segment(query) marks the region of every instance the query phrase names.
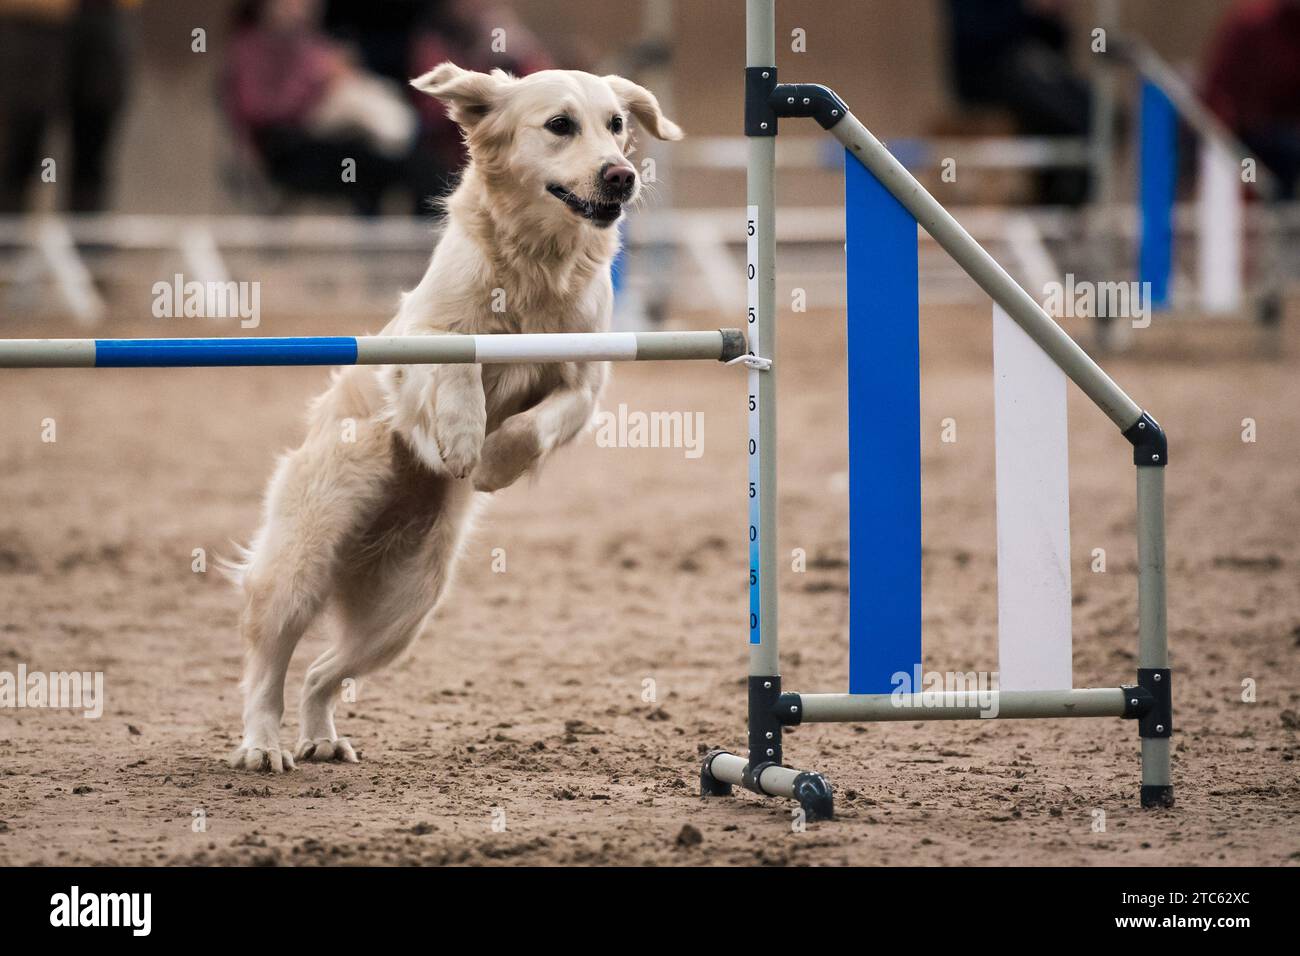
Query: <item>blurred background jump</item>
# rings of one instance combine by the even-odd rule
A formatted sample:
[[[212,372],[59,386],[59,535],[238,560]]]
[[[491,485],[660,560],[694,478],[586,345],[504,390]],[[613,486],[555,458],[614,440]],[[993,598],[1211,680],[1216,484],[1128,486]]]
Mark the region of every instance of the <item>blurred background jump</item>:
[[[465,0],[396,0],[373,7],[344,0],[248,0],[215,4],[143,4],[136,0],[0,0],[6,81],[0,137],[5,183],[0,199],[0,301],[6,312],[63,314],[90,325],[110,314],[135,272],[164,265],[200,282],[226,282],[272,263],[293,277],[279,286],[284,306],[345,312],[374,308],[374,295],[426,255],[437,207],[461,160],[456,132],[434,106],[402,91],[401,83],[439,58],[524,72],[555,65],[629,73],[656,89],[671,112],[677,88],[720,83],[698,58],[707,23],[692,38],[674,27],[686,12],[669,0],[636,0],[611,28],[611,53],[599,54],[545,28],[565,15],[565,0],[520,6]],[[1290,84],[1295,7],[1285,0],[1231,4],[1199,0],[1212,31],[1168,30],[1156,6],[1101,0],[934,0],[907,22],[932,26],[933,36],[899,37],[936,75],[888,94],[896,103],[887,146],[925,185],[942,185],[945,203],[1041,302],[1053,283],[1137,281],[1146,307],[1162,316],[1251,316],[1262,324],[1261,352],[1275,354],[1300,222],[1293,200],[1298,154]],[[654,183],[655,200],[626,226],[629,252],[616,271],[621,328],[641,328],[674,311],[740,309],[732,208],[707,201],[745,164],[745,144],[698,93],[680,104],[695,135],[679,147],[642,143],[643,178]],[[813,138],[793,137],[778,151],[777,165],[799,173],[777,234],[805,288],[836,295],[836,257],[844,239],[842,209],[823,200],[842,159]],[[925,242],[926,303],[977,302],[978,289]],[[1087,305],[1100,348],[1126,348],[1133,328],[1105,294]],[[869,62],[860,68],[830,63],[847,97],[889,82]],[[186,48],[160,60],[151,41],[174,33]],[[360,172],[351,183],[339,181],[344,158]]]

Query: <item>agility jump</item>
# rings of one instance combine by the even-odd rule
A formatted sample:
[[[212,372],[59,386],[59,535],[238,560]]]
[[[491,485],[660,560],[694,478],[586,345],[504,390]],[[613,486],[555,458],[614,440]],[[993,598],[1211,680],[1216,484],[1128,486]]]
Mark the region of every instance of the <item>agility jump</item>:
[[[748,366],[749,614],[748,751],[708,753],[700,773],[705,796],[726,795],[738,784],[757,793],[795,799],[812,820],[833,816],[832,790],[823,776],[784,765],[782,728],[805,722],[979,719],[990,714],[957,694],[889,693],[921,663],[920,491],[917,225],[925,229],[995,302],[994,325],[997,427],[1000,688],[991,694],[998,718],[1115,717],[1138,720],[1141,743],[1141,802],[1144,807],[1171,807],[1170,746],[1172,710],[1166,634],[1164,476],[1168,452],[1164,431],[1015,282],[860,122],[834,92],[820,85],[777,82],[773,0],[748,0],[744,122],[747,145],[748,330],[682,332],[187,339],[33,339],[0,341],[0,368],[258,366],[708,360]],[[779,660],[776,559],[775,146],[779,118],[812,117],[846,148],[850,507],[850,659],[848,693],[797,693],[783,690]],[[1069,551],[1064,389],[1068,377],[1131,442],[1137,473],[1138,601],[1136,684],[1073,689],[1070,671]]]
[[[1036,304],[826,86],[778,83],[775,50],[774,0],[747,0],[745,133],[748,138],[749,342],[757,362],[750,372],[750,606],[749,733],[746,755],[714,751],[704,759],[700,785],[705,795],[725,795],[737,784],[759,793],[796,799],[810,818],[832,816],[832,789],[821,775],[784,766],[782,727],[804,722],[939,719],[970,719],[980,714],[950,697],[887,694],[897,675],[909,675],[920,665],[920,492],[917,225],[925,229],[994,300],[999,485],[1046,463],[1054,473],[1039,481],[1020,480],[1016,495],[999,496],[999,646],[1002,680],[995,696],[998,717],[1112,716],[1138,720],[1142,747],[1141,804],[1148,807],[1173,805],[1169,755],[1172,715],[1166,633],[1164,491],[1167,444],[1163,430]],[[775,144],[780,118],[812,117],[846,148],[850,508],[850,661],[848,694],[803,694],[783,691],[779,666],[776,569],[775,320]],[[1136,684],[1100,689],[1073,689],[1070,678],[1068,505],[1065,488],[1064,393],[1051,376],[1072,380],[1132,443],[1137,476],[1139,576],[1138,669]],[[1068,522],[1063,528],[1033,529],[1031,520],[1043,515]],[[1048,613],[1036,628],[1025,611]]]

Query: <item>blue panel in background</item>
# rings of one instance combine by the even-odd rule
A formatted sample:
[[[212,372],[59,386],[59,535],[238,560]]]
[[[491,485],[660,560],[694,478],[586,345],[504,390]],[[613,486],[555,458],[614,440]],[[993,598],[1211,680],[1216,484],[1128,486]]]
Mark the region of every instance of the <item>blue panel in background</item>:
[[[355,337],[335,336],[248,339],[235,338],[96,340],[95,367],[217,367],[250,366],[336,365],[356,364],[357,344]]]
[[[1141,89],[1139,180],[1140,206],[1140,237],[1138,271],[1138,282],[1150,283],[1151,307],[1159,309],[1168,307],[1173,259],[1173,208],[1175,196],[1177,158],[1177,117],[1174,106],[1160,88],[1146,80]]]
[[[848,318],[847,340],[849,449],[850,693],[887,693],[894,689],[893,675],[901,671],[910,675],[921,660],[921,549],[918,235],[916,221],[850,152],[845,161]]]
[[[626,281],[627,261],[628,255],[626,219],[617,224],[620,231],[620,250],[611,265],[611,281],[615,297],[620,298]]]

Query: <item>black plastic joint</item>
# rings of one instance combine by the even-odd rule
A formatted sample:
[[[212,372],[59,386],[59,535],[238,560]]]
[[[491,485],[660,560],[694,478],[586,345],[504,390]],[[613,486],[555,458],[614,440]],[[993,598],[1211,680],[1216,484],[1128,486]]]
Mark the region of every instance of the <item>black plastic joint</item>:
[[[1157,421],[1148,413],[1143,411],[1141,418],[1131,427],[1123,432],[1124,437],[1134,446],[1134,464],[1139,467],[1166,467],[1168,459],[1168,443],[1165,433]]]
[[[775,66],[769,67],[746,67],[745,75],[744,135],[752,137],[777,136],[777,113],[769,102],[777,83],[777,70]]]
[[[742,774],[742,785],[747,789],[756,793],[769,795],[761,788],[761,776],[766,769],[779,765],[771,761],[767,761],[757,764],[747,764]]]
[[[1169,738],[1172,734],[1172,711],[1171,672],[1169,668],[1138,668],[1138,685],[1149,693],[1152,698],[1151,708],[1139,718],[1139,735],[1144,738]]]
[[[780,695],[775,713],[780,723],[786,726],[791,726],[801,724],[803,717],[803,712],[801,696],[797,693],[787,692]]]
[[[833,90],[822,84],[779,84],[771,92],[770,104],[777,116],[790,117],[812,117],[825,129],[831,129],[849,112],[846,105]]]
[[[743,332],[738,329],[720,329],[722,340],[722,349],[719,361],[726,363],[734,360],[745,354],[748,350],[746,338]]]
[[[752,769],[768,763],[782,764],[782,724],[777,718],[777,705],[781,695],[781,680],[779,676],[750,676],[748,684],[748,764]]]
[[[1121,715],[1123,719],[1139,719],[1149,713],[1154,706],[1154,698],[1150,691],[1140,685],[1121,685],[1120,689],[1125,693],[1125,705],[1123,714]]]

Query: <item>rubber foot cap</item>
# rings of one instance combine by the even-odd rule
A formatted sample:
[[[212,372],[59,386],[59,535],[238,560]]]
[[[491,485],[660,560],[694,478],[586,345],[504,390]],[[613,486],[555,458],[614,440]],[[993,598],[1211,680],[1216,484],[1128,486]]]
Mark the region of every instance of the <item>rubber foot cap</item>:
[[[807,820],[833,820],[833,796],[831,788],[826,779],[819,773],[805,772],[798,775],[793,782],[792,796],[800,804]]]
[[[1172,808],[1175,804],[1173,787],[1169,785],[1141,785],[1141,804],[1143,808]]]
[[[721,781],[713,777],[710,771],[710,767],[715,756],[727,752],[722,750],[713,750],[706,755],[702,764],[700,776],[700,793],[702,797],[715,796],[730,796],[733,792],[732,784]]]

